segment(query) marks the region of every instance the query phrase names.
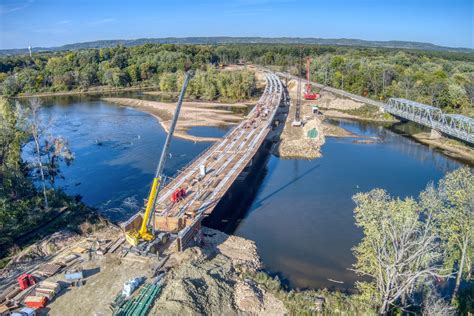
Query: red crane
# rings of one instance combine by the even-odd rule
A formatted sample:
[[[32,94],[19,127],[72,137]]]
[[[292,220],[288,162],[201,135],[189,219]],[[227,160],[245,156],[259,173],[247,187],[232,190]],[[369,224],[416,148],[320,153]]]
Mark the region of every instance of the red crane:
[[[307,57],[306,64],[306,82],[304,95],[304,99],[307,100],[315,100],[319,98],[320,96],[320,94],[312,91],[312,86],[310,82],[310,69],[311,57]]]

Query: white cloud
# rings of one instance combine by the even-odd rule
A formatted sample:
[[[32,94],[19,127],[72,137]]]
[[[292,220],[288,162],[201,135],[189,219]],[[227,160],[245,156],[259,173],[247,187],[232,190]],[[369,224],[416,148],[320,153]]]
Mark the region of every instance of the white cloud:
[[[34,1],[35,0],[28,0],[26,1],[15,1],[11,3],[7,4],[0,4],[0,14],[6,14],[26,8],[31,5]]]
[[[73,21],[69,20],[62,20],[57,22],[56,21],[56,25],[62,25],[69,24]]]
[[[93,21],[86,23],[90,26],[94,26],[109,23],[117,21],[117,19],[113,18],[104,18],[99,20]]]

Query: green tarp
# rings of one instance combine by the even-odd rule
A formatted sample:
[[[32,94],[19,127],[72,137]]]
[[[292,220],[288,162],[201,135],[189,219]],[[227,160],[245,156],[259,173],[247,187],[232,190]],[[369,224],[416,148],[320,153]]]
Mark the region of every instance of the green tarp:
[[[318,133],[316,129],[314,128],[310,130],[309,130],[307,134],[308,137],[313,139],[317,137]]]

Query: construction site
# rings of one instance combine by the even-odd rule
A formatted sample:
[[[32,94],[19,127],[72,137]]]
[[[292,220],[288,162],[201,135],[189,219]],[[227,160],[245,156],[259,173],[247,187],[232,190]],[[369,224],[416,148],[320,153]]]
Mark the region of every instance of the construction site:
[[[221,115],[220,119],[231,121],[236,124],[230,131],[171,177],[163,173],[173,137],[185,137],[186,123],[178,123],[187,86],[194,74],[187,72],[174,112],[170,106],[150,103],[146,105],[166,111],[166,122],[161,122],[167,133],[144,208],[120,225],[108,223],[92,231],[88,236],[81,236],[66,230],[57,232],[20,252],[0,274],[0,315],[123,315],[220,313],[233,314],[240,313],[282,315],[288,312],[281,301],[245,277],[249,272],[254,273],[262,268],[255,244],[251,241],[208,228],[202,225],[215,212],[236,212],[237,201],[246,200],[242,195],[249,195],[246,179],[255,178],[255,174],[261,172],[270,152],[284,158],[314,159],[322,155],[320,150],[327,136],[351,137],[351,133],[325,121],[326,116],[348,115],[344,111],[357,110],[364,106],[364,99],[343,95],[320,86],[311,81],[309,67],[311,60],[306,59],[306,80],[285,74],[276,74],[258,67],[255,74],[265,87],[259,100],[243,119],[235,117],[229,113],[216,110],[212,113]],[[197,113],[188,108],[183,111],[185,120],[191,121]],[[131,102],[117,99],[113,103]]]
[[[223,117],[238,123],[227,134],[171,177],[166,177],[163,173],[173,137],[184,137],[189,107],[185,108],[183,121],[178,123],[187,85],[192,78],[192,73],[187,73],[173,116],[170,106],[149,103],[143,106],[160,107],[168,112],[159,121],[168,133],[143,210],[118,226],[110,224],[85,238],[67,232],[59,232],[35,248],[25,250],[18,264],[3,270],[0,301],[0,313],[5,314],[20,310],[20,315],[62,315],[66,314],[127,315],[147,315],[150,311],[167,313],[196,312],[194,298],[188,296],[180,300],[173,297],[179,293],[187,293],[198,290],[185,284],[178,285],[189,271],[198,268],[189,266],[191,260],[198,260],[212,269],[213,256],[220,253],[219,273],[205,283],[215,283],[216,288],[222,286],[215,278],[229,279],[232,286],[227,290],[226,306],[220,305],[219,310],[231,313],[250,310],[257,312],[274,310],[271,314],[283,314],[285,307],[274,298],[265,296],[255,285],[241,283],[240,274],[246,271],[257,271],[261,266],[255,246],[252,242],[234,237],[203,227],[202,223],[217,209],[225,212],[234,207],[235,197],[229,205],[230,192],[246,194],[238,185],[261,169],[270,151],[282,157],[312,159],[320,156],[320,148],[324,143],[325,123],[323,114],[315,104],[320,101],[321,95],[313,91],[309,70],[310,58],[306,64],[307,69],[303,92],[303,79],[284,78],[284,84],[277,75],[259,68],[255,74],[264,87],[261,97],[245,118],[239,119],[219,110],[211,110]],[[250,286],[252,304],[238,302],[239,291]],[[203,303],[202,309],[211,309],[222,303],[217,298],[214,303]],[[132,100],[116,98],[110,102],[130,104]],[[194,246],[201,246],[203,253],[198,255]],[[198,110],[190,112],[192,117],[203,113]],[[200,271],[209,279],[211,271]],[[228,270],[223,269],[221,264],[228,265]],[[224,295],[216,292],[214,296]]]
[[[232,268],[228,277],[235,278],[233,270],[256,270],[261,266],[254,245],[242,241],[229,243],[234,238],[215,231],[206,231],[200,224],[212,212],[235,182],[242,181],[249,174],[260,149],[276,146],[288,112],[290,99],[280,79],[271,72],[262,72],[266,84],[265,89],[260,99],[247,116],[221,139],[172,177],[167,178],[162,174],[169,152],[169,147],[179,116],[184,94],[192,73],[187,74],[172,120],[167,127],[168,135],[161,154],[144,211],[140,212],[118,227],[110,225],[87,238],[69,236],[67,246],[40,256],[25,255],[28,259],[3,271],[0,301],[0,312],[3,316],[17,310],[20,315],[59,315],[70,314],[123,315],[145,315],[153,308],[164,308],[153,306],[163,288],[169,270],[184,260],[180,254],[190,247],[199,245],[211,253],[224,253]],[[272,308],[266,306],[262,300],[261,309]],[[213,238],[216,234],[220,236],[218,243]],[[235,248],[226,252],[225,247]],[[244,245],[245,251],[237,250]],[[59,232],[56,237],[61,240]]]

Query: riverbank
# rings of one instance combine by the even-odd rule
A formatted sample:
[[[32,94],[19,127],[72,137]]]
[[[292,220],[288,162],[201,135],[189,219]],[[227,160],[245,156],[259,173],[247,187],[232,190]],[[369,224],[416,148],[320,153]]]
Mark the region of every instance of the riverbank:
[[[59,96],[87,95],[99,94],[108,93],[115,93],[131,91],[154,90],[158,89],[159,87],[155,85],[149,86],[128,87],[116,88],[111,88],[108,86],[92,87],[88,89],[84,90],[61,91],[59,92],[46,92],[30,94],[22,94],[15,97],[19,99],[26,98],[44,97]]]
[[[323,90],[321,92],[321,98],[314,102],[314,105],[328,118],[354,120],[364,122],[370,122],[384,124],[389,124],[397,123],[401,122],[389,114],[378,110],[374,105],[369,105],[346,98],[336,96],[330,92]],[[467,161],[474,165],[474,150],[473,148],[458,141],[443,137],[436,139],[430,138],[430,133],[417,133],[407,135],[419,142],[441,151],[446,155],[453,158]],[[343,137],[354,136],[343,132],[339,131],[335,133]],[[330,126],[326,126],[325,131],[330,131],[335,130]]]
[[[73,255],[75,263],[70,268],[83,269],[85,278],[84,285],[76,288],[67,286],[62,273],[47,277],[48,281],[62,283],[62,289],[45,309],[38,310],[38,315],[91,314],[97,313],[110,314],[108,307],[122,289],[123,283],[131,278],[142,276],[149,282],[155,278],[158,265],[161,271],[166,271],[161,281],[163,285],[158,297],[152,305],[149,315],[207,314],[205,315],[220,314],[282,315],[333,311],[337,309],[344,311],[354,311],[351,297],[340,293],[323,290],[293,291],[289,292],[282,287],[278,278],[273,278],[262,271],[262,264],[254,242],[243,238],[225,234],[219,231],[203,227],[203,241],[201,247],[192,247],[181,253],[171,253],[164,263],[159,258],[138,257],[129,253],[124,255],[119,251],[103,255],[100,251],[108,241],[120,236],[122,231],[110,226],[83,237],[68,231],[60,231],[33,246],[16,257],[14,262],[0,274],[3,290],[16,283],[16,277],[26,271],[33,271],[44,265],[62,261]],[[368,311],[367,307],[357,306],[357,311]]]
[[[435,139],[431,138],[429,133],[418,133],[410,136],[414,138],[414,139],[424,144],[437,149],[441,151],[446,155],[450,157],[458,159],[467,161],[472,165],[474,165],[474,148],[468,146],[456,140],[450,139],[443,137]]]
[[[247,108],[247,105],[242,103],[230,104],[203,102],[183,102],[183,104],[177,124],[174,136],[180,138],[197,142],[213,142],[219,139],[214,137],[202,137],[189,134],[188,131],[191,127],[216,127],[234,125],[243,119],[243,116],[235,113],[228,109],[239,109],[244,112]],[[175,103],[169,103],[127,98],[101,98],[105,101],[119,105],[132,107],[150,114],[157,118],[161,126],[168,132],[176,105]]]

